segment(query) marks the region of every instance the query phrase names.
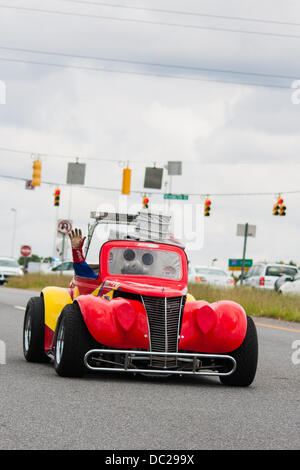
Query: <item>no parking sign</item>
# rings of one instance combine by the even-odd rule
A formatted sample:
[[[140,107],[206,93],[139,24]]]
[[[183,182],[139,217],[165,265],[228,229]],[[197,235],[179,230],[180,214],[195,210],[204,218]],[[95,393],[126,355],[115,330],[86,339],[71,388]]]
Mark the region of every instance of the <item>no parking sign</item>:
[[[72,229],[72,223],[70,220],[64,219],[60,219],[58,222],[58,232],[62,234],[62,235],[66,235],[70,233]]]

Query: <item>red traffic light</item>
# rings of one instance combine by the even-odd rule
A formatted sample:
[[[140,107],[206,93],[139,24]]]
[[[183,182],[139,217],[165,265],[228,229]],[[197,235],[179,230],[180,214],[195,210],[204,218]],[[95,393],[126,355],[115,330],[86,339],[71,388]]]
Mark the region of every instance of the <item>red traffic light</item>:
[[[206,217],[210,216],[211,204],[211,200],[207,199],[205,201],[204,212],[204,216]]]
[[[55,189],[54,194],[54,206],[57,206],[57,208],[60,204],[60,193],[61,193],[60,189],[56,188],[58,189]]]
[[[144,197],[143,200],[143,208],[148,209],[149,205],[149,199],[148,197]]]

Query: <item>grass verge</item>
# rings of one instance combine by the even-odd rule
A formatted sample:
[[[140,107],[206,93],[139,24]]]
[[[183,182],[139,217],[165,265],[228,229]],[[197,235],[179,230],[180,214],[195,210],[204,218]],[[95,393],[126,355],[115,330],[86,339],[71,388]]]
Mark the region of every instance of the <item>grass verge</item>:
[[[203,285],[189,284],[189,292],[198,300],[202,299],[211,303],[220,300],[231,300],[236,302],[243,306],[247,314],[258,317],[267,317],[289,321],[300,322],[300,296],[295,295],[279,294],[272,290],[255,289],[248,287],[220,288],[208,285]]]
[[[50,286],[65,287],[69,287],[70,282],[72,278],[69,276],[57,274],[51,274],[51,275],[35,273],[36,274],[27,274],[23,276],[18,276],[9,278],[8,283],[4,284],[7,287],[26,289],[41,290],[45,287]]]

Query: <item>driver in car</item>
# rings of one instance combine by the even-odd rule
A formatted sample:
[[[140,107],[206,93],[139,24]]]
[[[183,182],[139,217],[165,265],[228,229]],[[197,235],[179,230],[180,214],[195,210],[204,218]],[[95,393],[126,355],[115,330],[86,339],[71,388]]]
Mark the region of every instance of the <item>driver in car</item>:
[[[73,264],[74,270],[76,275],[80,277],[85,277],[95,279],[98,277],[91,267],[86,263],[85,258],[83,252],[83,247],[86,237],[83,237],[81,230],[76,228],[70,232],[69,236],[71,243],[72,250]]]

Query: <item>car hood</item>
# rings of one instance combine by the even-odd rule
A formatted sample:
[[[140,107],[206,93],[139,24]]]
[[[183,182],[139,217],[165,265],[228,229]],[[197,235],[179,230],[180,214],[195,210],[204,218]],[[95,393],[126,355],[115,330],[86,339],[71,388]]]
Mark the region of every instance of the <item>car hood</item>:
[[[22,272],[21,268],[14,267],[10,267],[2,266],[0,268],[0,273],[3,274],[11,275],[18,274],[22,273]]]
[[[117,289],[123,291],[141,295],[147,295],[169,297],[181,296],[187,294],[187,287],[184,287],[181,283],[177,284],[174,281],[174,286],[166,285],[160,285],[152,283],[144,282],[127,281],[121,280],[119,281],[115,279],[114,281],[106,280],[105,284],[108,288],[111,284],[112,289]]]

